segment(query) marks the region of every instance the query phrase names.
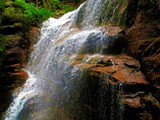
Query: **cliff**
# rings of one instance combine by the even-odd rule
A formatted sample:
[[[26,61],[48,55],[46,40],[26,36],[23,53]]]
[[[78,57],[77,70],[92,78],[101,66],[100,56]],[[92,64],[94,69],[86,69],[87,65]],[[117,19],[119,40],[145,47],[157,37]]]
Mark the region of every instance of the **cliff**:
[[[103,101],[106,97],[110,97],[110,100],[114,102],[111,104],[109,100],[109,105],[117,104],[114,100],[113,101],[114,97],[122,102],[120,102],[124,107],[124,119],[139,120],[160,120],[160,106],[160,60],[160,0],[128,0],[123,4],[119,6],[121,10],[114,19],[115,24],[123,27],[123,30],[118,33],[114,37],[118,42],[111,45],[111,49],[109,48],[106,50],[114,51],[113,55],[105,55],[102,57],[90,57],[85,54],[81,54],[77,56],[73,64],[75,66],[86,71],[87,71],[85,76],[88,82],[89,87],[91,96],[97,100],[95,103],[99,100],[95,93],[98,89],[98,93],[103,92],[107,89],[109,91],[103,96],[97,96],[103,98],[102,102],[106,105],[108,104],[104,101]],[[23,69],[27,63],[27,59],[33,46],[35,39],[39,32],[36,24],[29,25],[27,28],[22,16],[23,10],[20,6],[11,1],[5,1],[3,6],[0,7],[1,10],[0,15],[0,69],[1,73],[0,78],[0,86],[5,86],[9,87],[14,88],[23,84],[27,78],[27,74]],[[85,22],[85,15],[90,13],[83,11],[78,17],[84,17],[83,19],[79,19],[78,23],[78,27],[84,26],[82,25],[84,19]],[[98,25],[102,23],[107,25],[107,21],[103,23],[103,20],[108,20],[109,15],[105,16],[106,17],[97,22]],[[103,83],[101,82],[105,81],[105,87],[101,87],[101,92],[99,89],[98,82]],[[94,104],[90,107],[94,108],[90,111],[95,111],[96,107]],[[111,112],[117,113],[120,112],[115,109]],[[122,15],[123,17],[120,21],[116,22]],[[106,112],[110,111],[105,111],[105,115],[112,116]],[[85,50],[90,50],[86,44]],[[119,93],[121,93],[122,97],[118,98]],[[113,27],[111,27],[111,31],[115,31]],[[89,59],[89,62],[84,60]],[[123,108],[118,108],[119,111]],[[114,94],[112,94],[114,88]],[[102,112],[97,114],[103,114]],[[114,105],[115,108],[118,106]],[[84,24],[88,24],[90,21],[89,22]],[[36,23],[37,21],[33,22]]]
[[[29,49],[30,45],[34,42],[34,40],[37,36],[38,32],[38,28],[28,24],[28,27],[24,22],[24,20],[22,14],[24,12],[21,6],[20,6],[14,2],[10,1],[3,1],[3,8],[1,12],[0,29],[0,44],[1,52],[0,50],[1,59],[0,57],[1,62],[0,67],[1,74],[0,79],[1,79],[0,83],[1,85],[10,86],[15,87],[13,86],[18,86],[18,84],[20,84],[24,82],[27,77],[27,75],[25,71],[22,69],[24,68],[27,61],[27,57],[29,53]]]

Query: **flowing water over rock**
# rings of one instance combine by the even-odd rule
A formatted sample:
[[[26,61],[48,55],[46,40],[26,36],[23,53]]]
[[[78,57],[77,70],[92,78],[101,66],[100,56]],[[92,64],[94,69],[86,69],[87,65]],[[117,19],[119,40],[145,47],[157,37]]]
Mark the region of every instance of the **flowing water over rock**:
[[[115,5],[114,12],[122,4],[116,4],[119,2],[108,2],[108,0],[90,0],[85,3],[81,5],[78,9],[72,12],[68,13],[59,19],[51,18],[44,22],[41,31],[41,35],[30,58],[28,65],[27,70],[29,77],[24,86],[19,93],[15,93],[13,102],[11,104],[6,113],[5,120],[99,120],[119,120],[123,119],[122,113],[116,111],[116,109],[123,112],[123,108],[118,102],[120,98],[119,94],[116,87],[112,87],[107,85],[104,81],[92,80],[88,79],[88,75],[87,70],[82,69],[72,64],[77,56],[78,54],[82,54],[95,55],[99,57],[105,54],[114,54],[121,53],[124,46],[120,43],[125,43],[123,35],[120,28],[111,29],[111,33],[107,32],[110,28],[106,26],[96,28],[98,21],[107,21],[100,18],[103,18],[112,20],[115,16],[108,17],[101,14],[105,9],[105,5],[109,3]],[[119,45],[117,50],[115,45]],[[85,57],[82,61],[86,61]],[[88,9],[89,13],[86,13]]]

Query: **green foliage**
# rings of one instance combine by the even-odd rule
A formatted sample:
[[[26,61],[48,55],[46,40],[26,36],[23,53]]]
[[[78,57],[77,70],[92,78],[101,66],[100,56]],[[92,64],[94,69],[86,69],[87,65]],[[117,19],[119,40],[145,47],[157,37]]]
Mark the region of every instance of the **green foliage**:
[[[54,12],[54,16],[57,17],[58,17],[70,11],[72,11],[76,9],[77,7],[76,6],[72,6],[64,4],[59,4],[59,9],[58,9]]]
[[[2,10],[4,6],[4,4],[3,0],[0,0],[0,10]]]
[[[59,0],[53,0],[53,1],[55,5],[59,5]]]
[[[32,3],[26,3],[25,1],[21,0],[15,0],[15,1],[23,10],[23,19],[24,23],[29,24],[31,24],[43,21],[47,19],[49,17],[53,15],[54,14],[50,11],[44,8],[39,8],[41,9],[34,7],[36,6]]]
[[[61,5],[61,8],[66,12],[72,11],[76,9],[78,7],[66,5]]]

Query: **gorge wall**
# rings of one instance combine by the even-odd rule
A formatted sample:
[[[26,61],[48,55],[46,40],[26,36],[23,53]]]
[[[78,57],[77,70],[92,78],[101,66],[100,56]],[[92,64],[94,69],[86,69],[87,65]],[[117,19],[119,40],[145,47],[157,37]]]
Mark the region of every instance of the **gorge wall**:
[[[126,36],[128,40],[128,53],[133,56],[140,61],[141,65],[142,65],[141,69],[145,75],[151,86],[153,86],[152,91],[155,97],[159,100],[159,94],[160,66],[160,46],[159,48],[160,42],[160,1],[158,0],[148,0],[144,1],[142,0],[138,0],[134,1],[130,0],[128,5],[127,12],[126,26],[127,26],[126,32]]]
[[[141,0],[129,0],[129,3],[127,8],[126,27],[126,36],[128,40],[128,54],[134,56],[140,62],[142,71],[145,75],[147,80],[149,83],[150,87],[149,92],[151,92],[154,97],[160,102],[160,81],[159,83],[160,77],[160,27],[160,1],[158,0],[145,0],[147,1]],[[151,118],[150,115],[145,115],[149,117],[147,118],[152,119],[159,120],[160,118],[159,116],[154,118],[151,114]],[[159,109],[158,112],[154,111],[154,114],[158,114]],[[151,108],[148,108],[148,111],[151,111]],[[142,119],[147,119],[145,117]],[[148,114],[147,112],[144,114]]]
[[[24,84],[26,79],[28,75],[26,73],[23,69],[25,66],[28,58],[28,54],[29,54],[31,50],[35,40],[38,36],[39,31],[37,26],[33,25],[28,25],[27,28],[24,23],[22,15],[23,11],[21,7],[11,0],[2,0],[1,3],[3,3],[0,7],[0,107],[0,120],[2,116],[2,114],[8,107],[11,101],[12,101],[11,92],[13,89],[18,87]]]
[[[1,60],[0,67],[1,74],[0,77],[0,86],[16,87],[19,84],[24,83],[27,77],[27,75],[23,69],[24,68],[27,61],[28,55],[30,52],[30,44],[32,47],[35,40],[38,35],[38,31],[39,31],[37,27],[32,27],[35,25],[29,25],[28,23],[27,27],[24,23],[23,17],[22,16],[23,10],[19,5],[12,1],[8,0],[7,1],[3,1],[3,8],[1,11],[0,16],[1,14],[0,21],[0,49],[1,47],[0,56],[0,62]]]
[[[102,58],[92,58],[91,61],[85,63],[84,66],[80,66],[78,63],[88,56],[83,55],[79,55],[76,60],[73,64],[83,69],[87,69],[89,75],[88,80],[102,80],[106,81],[106,76],[110,86],[115,86],[116,83],[118,90],[121,90],[121,86],[120,82],[124,84],[123,96],[121,100],[125,107],[124,118],[122,119],[139,120],[160,120],[160,104],[159,106],[160,98],[160,44],[160,0],[129,0],[125,2],[125,6],[121,5],[120,8],[123,9],[120,14],[114,14],[117,15],[122,14],[123,16],[122,21],[118,21],[118,23],[113,23],[117,25],[123,26],[124,30],[120,33],[123,37],[128,40],[126,47],[125,54],[119,56],[115,58],[114,56],[106,56]],[[0,30],[1,38],[1,44],[5,45],[5,50],[1,51],[1,65],[1,78],[0,85],[11,86],[19,86],[19,84],[27,78],[27,74],[23,70],[24,67],[27,61],[27,57],[32,46],[39,30],[35,27],[29,29],[25,29],[21,20],[22,19],[19,15],[23,11],[12,2],[7,1],[1,14],[0,20],[1,26]],[[120,47],[120,43],[125,43],[123,42],[119,42],[114,47],[115,49]],[[105,12],[103,20],[108,20]],[[111,66],[117,70],[112,72]],[[131,80],[126,77],[131,75],[132,79]],[[92,94],[97,90],[93,88]],[[78,22],[84,24],[80,19]],[[80,15],[82,18],[85,13]],[[78,27],[82,27],[80,23]],[[103,114],[107,114],[108,110]],[[116,114],[117,112],[115,109],[114,111]],[[118,18],[114,18],[115,21]],[[123,76],[125,72],[126,76]],[[112,92],[110,88],[110,92]],[[94,108],[94,104],[92,107]]]

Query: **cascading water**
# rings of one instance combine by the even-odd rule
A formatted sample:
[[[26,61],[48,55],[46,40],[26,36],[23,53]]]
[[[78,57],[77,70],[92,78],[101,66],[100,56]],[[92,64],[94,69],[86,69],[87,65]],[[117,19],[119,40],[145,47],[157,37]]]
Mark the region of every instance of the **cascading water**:
[[[35,49],[31,55],[30,60],[28,64],[27,70],[29,77],[24,86],[19,93],[15,93],[13,102],[11,104],[6,113],[5,120],[98,120],[96,119],[104,120],[109,118],[104,115],[96,115],[102,111],[95,112],[98,110],[94,110],[99,106],[93,103],[91,97],[94,97],[88,93],[93,93],[89,90],[85,80],[87,76],[85,71],[75,66],[71,65],[75,57],[79,54],[100,54],[109,53],[110,47],[115,42],[112,38],[107,35],[106,31],[104,31],[103,27],[95,28],[96,23],[99,18],[100,17],[96,16],[94,18],[92,22],[92,16],[97,14],[101,17],[105,17],[100,15],[102,13],[97,13],[97,11],[101,5],[104,11],[103,3],[107,4],[108,0],[97,0],[96,3],[92,0],[90,0],[85,3],[81,5],[78,9],[72,12],[68,13],[59,19],[51,18],[44,22],[41,31],[41,35],[38,42],[35,46]],[[87,8],[93,5],[97,10],[90,8],[90,15],[87,17],[86,13]],[[87,18],[87,20],[80,20],[82,15],[83,10],[83,17]],[[104,106],[103,101],[101,107],[96,109],[102,110]],[[90,105],[93,106],[95,105],[94,109],[90,107]],[[84,104],[85,100],[89,104]],[[111,117],[111,120],[115,120],[115,118]],[[86,29],[87,26],[93,26],[91,27]],[[102,101],[96,100],[100,102]],[[100,97],[101,100],[104,96],[102,98]],[[88,23],[91,22],[91,24]]]

